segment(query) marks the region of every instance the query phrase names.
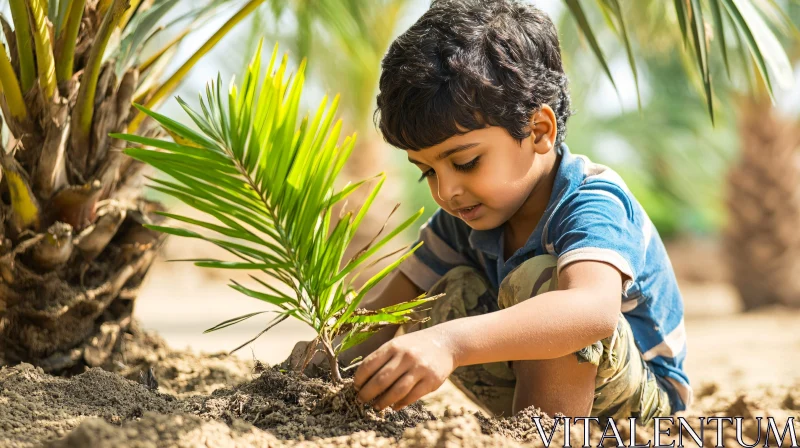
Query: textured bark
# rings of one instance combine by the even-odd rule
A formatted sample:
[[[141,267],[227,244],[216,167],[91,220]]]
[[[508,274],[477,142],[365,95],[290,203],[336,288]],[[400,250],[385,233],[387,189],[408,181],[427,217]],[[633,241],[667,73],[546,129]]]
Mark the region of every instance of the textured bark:
[[[728,179],[727,206],[729,212],[728,223],[724,235],[725,248],[730,266],[731,280],[739,291],[746,310],[776,304],[800,307],[800,233],[797,229],[800,224],[800,121],[783,116],[771,106],[768,98],[740,100],[738,123],[741,137],[741,158],[731,170]]]
[[[124,142],[107,137],[109,133],[126,132],[130,116],[130,101],[138,86],[138,69],[127,70],[118,80],[114,73],[114,61],[109,61],[102,67],[95,98],[90,143],[79,148],[72,146],[74,125],[69,118],[76,105],[84,65],[101,20],[96,0],[88,0],[78,38],[73,78],[60,84],[53,101],[45,100],[38,83],[23,95],[29,116],[23,120],[11,119],[4,97],[0,95],[0,103],[11,132],[0,185],[0,321],[0,365],[29,362],[51,372],[81,372],[84,366],[102,366],[119,346],[118,341],[130,325],[137,290],[165,237],[142,226],[157,220],[153,214],[160,206],[142,199],[142,166],[123,155]],[[11,56],[15,70],[19,63],[12,41]]]

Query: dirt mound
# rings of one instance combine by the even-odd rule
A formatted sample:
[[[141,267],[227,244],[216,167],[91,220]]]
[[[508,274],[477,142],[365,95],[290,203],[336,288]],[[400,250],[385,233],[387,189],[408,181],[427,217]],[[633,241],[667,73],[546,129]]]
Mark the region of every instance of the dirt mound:
[[[197,446],[190,440],[207,440],[215,446],[263,446],[266,441],[284,439],[279,445],[292,445],[305,440],[324,438],[340,439],[346,446],[356,439],[379,441],[385,438],[385,446],[393,446],[406,429],[436,418],[419,403],[397,412],[391,411],[377,412],[358,402],[350,379],[338,386],[319,379],[310,379],[304,375],[283,372],[277,367],[261,369],[257,378],[234,388],[219,389],[209,395],[197,395],[181,398],[151,390],[139,383],[97,368],[71,378],[52,377],[29,364],[0,369],[0,446],[21,447],[35,446],[68,435],[64,440],[52,442],[54,446]]]
[[[107,370],[113,371],[130,380],[138,381],[140,372],[146,372],[152,367],[159,384],[159,391],[173,395],[180,398],[198,394],[209,394],[219,388],[235,386],[251,379],[253,363],[224,353],[206,354],[198,354],[188,351],[170,349],[164,340],[155,333],[143,331],[135,321],[129,332],[125,334],[121,343],[121,350],[117,351],[103,367]]]
[[[337,437],[314,441],[282,440],[243,421],[235,419],[231,425],[216,421],[208,421],[192,415],[163,415],[152,413],[146,413],[139,421],[128,423],[120,427],[113,426],[100,419],[87,419],[65,438],[47,444],[47,448],[83,448],[87,447],[102,448],[176,448],[210,446],[222,448],[279,447],[312,448],[331,447],[426,448],[430,447],[499,448],[521,446],[499,435],[489,436],[481,434],[479,424],[473,416],[467,415],[443,421],[431,421],[406,430],[399,441],[390,437],[381,437],[374,431],[364,431]]]
[[[380,437],[399,437],[405,429],[436,418],[418,403],[396,412],[391,410],[377,412],[357,401],[351,380],[346,379],[344,385],[338,385],[292,372],[284,372],[276,367],[263,369],[259,378],[235,388],[218,390],[209,397],[191,397],[186,399],[186,410],[203,417],[231,422],[236,418],[246,421],[261,429],[267,430],[279,438],[299,440],[341,436],[360,431],[373,431]]]
[[[209,394],[215,390],[240,384],[251,379],[252,363],[221,353],[208,355],[170,349],[161,337],[151,332],[143,331],[135,322],[121,340],[120,348],[101,369],[93,369],[69,379],[44,374],[42,370],[26,364],[0,370],[0,446],[33,446],[47,440],[65,436],[87,418],[96,417],[115,425],[141,417],[145,411],[154,411],[166,414],[180,411],[183,405],[179,398],[200,394]],[[140,374],[152,367],[158,383],[158,394],[139,384]]]
[[[178,409],[179,402],[172,396],[150,391],[142,385],[98,368],[93,368],[82,374],[69,379],[47,375],[40,369],[26,363],[17,366],[0,370],[0,446],[30,446],[35,443],[65,435],[87,417],[95,416],[116,424],[140,417],[147,411],[169,413]]]
[[[176,415],[164,415],[153,413],[145,413],[143,417],[138,421],[127,424],[120,428],[112,425],[100,419],[89,419],[85,421],[65,438],[48,444],[47,448],[84,448],[88,447],[101,448],[159,448],[163,447],[190,448],[201,446],[225,448],[244,448],[268,446],[278,439],[239,420],[230,425],[216,421],[207,421],[195,416],[182,414]]]

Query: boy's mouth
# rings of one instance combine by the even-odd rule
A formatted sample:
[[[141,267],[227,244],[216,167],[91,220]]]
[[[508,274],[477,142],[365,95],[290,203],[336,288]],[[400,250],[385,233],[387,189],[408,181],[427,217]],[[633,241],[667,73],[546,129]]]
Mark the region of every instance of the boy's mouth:
[[[461,219],[468,221],[475,219],[482,208],[481,207],[482,204],[477,204],[472,206],[468,207],[461,208],[456,210],[461,218]]]

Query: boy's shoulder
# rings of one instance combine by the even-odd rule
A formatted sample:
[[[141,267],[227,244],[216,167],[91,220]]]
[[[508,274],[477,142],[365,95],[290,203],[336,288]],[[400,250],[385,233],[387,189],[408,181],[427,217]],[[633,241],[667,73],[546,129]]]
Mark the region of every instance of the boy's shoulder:
[[[658,234],[644,209],[638,202],[620,175],[608,166],[592,162],[588,157],[570,153],[566,145],[562,145],[560,162],[550,203],[542,229],[541,242],[547,252],[558,258],[558,270],[571,263],[583,260],[601,261],[615,266],[633,282],[638,279],[655,264],[659,265],[659,270],[668,273],[668,261]],[[645,258],[652,264],[645,264]]]
[[[584,155],[571,153],[567,145],[562,145],[560,153],[562,157],[554,190],[559,189],[559,195],[564,202],[570,199],[574,199],[579,196],[596,195],[610,197],[621,202],[626,209],[631,209],[637,201],[624,180],[617,172],[608,166],[594,162]]]
[[[652,226],[648,216],[623,179],[616,171],[605,165],[591,161],[586,155],[572,154],[566,145],[562,145],[559,152],[561,157],[550,203],[545,214],[546,221],[543,230],[543,237],[555,227],[561,227],[571,224],[585,224],[587,220],[628,220],[642,228],[648,237],[651,233],[646,229]],[[576,214],[583,215],[581,220],[576,219]]]

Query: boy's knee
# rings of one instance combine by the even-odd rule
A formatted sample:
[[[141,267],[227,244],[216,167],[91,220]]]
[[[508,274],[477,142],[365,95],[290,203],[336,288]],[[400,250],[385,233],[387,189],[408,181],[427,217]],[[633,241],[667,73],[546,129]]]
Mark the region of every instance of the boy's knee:
[[[547,254],[528,259],[513,270],[504,278],[500,285],[498,295],[498,304],[501,309],[510,307],[539,294],[558,289],[557,266],[557,257]]]
[[[456,266],[447,272],[431,287],[427,294],[431,296],[444,293],[446,295],[435,301],[434,305],[439,302],[444,302],[456,300],[465,300],[469,303],[475,301],[473,300],[492,288],[482,272],[471,266]]]
[[[484,275],[477,269],[471,266],[464,265],[460,265],[453,268],[446,272],[444,276],[437,283],[444,281],[459,281],[476,279]],[[436,287],[436,285],[433,286],[432,289]]]
[[[431,308],[422,315],[417,315],[418,318],[427,318],[425,322],[404,325],[399,334],[407,333],[459,318],[490,312],[496,309],[496,300],[488,281],[481,272],[470,266],[457,266],[450,270],[435,283],[426,294],[430,296],[445,294],[431,303]]]

